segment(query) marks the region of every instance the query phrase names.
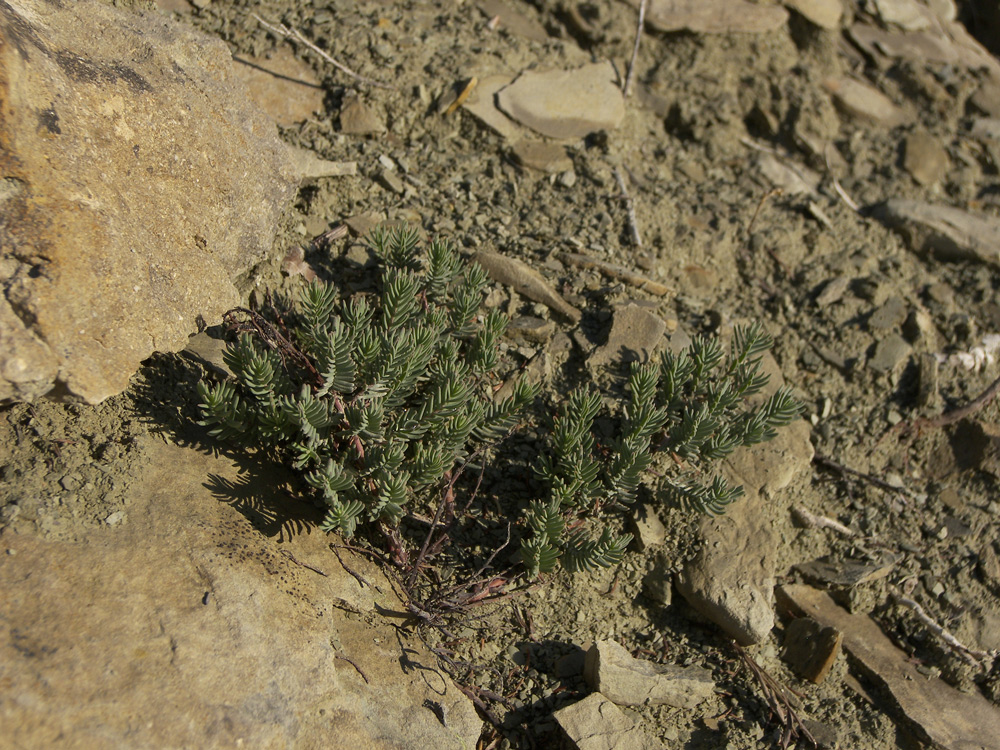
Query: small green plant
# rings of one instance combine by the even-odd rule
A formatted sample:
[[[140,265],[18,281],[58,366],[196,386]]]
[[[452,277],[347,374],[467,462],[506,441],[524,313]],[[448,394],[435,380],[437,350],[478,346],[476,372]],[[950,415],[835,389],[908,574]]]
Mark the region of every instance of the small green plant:
[[[696,512],[719,514],[743,493],[743,487],[732,487],[717,474],[707,482],[702,479],[711,463],[729,455],[736,448],[773,439],[776,429],[795,420],[802,410],[787,388],[780,388],[755,409],[747,406],[747,399],[759,392],[768,382],[761,370],[761,356],[773,343],[758,324],[735,329],[728,360],[715,338],[698,337],[679,354],[664,353],[658,363],[633,364],[629,380],[629,399],[622,411],[619,435],[599,452],[592,426],[603,405],[601,395],[591,390],[575,391],[560,408],[551,433],[551,451],[539,459],[534,470],[551,488],[550,499],[531,502],[527,518],[532,535],[522,541],[522,558],[530,577],[553,569],[558,561],[571,572],[619,564],[632,536],[614,535],[606,524],[597,532],[604,507],[634,502],[639,485],[648,475],[655,451],[668,451],[676,457],[676,469],[654,481],[654,491],[669,501]]]
[[[214,436],[271,451],[298,470],[327,506],[323,528],[351,536],[363,521],[397,527],[411,498],[437,485],[476,445],[500,440],[514,427],[522,410],[537,396],[537,388],[519,380],[508,398],[496,402],[492,396],[499,359],[498,344],[509,320],[501,312],[478,313],[488,279],[480,265],[465,265],[449,242],[431,241],[425,259],[418,258],[416,233],[412,230],[379,228],[373,232],[368,243],[384,264],[379,294],[372,299],[361,294],[342,301],[333,286],[314,281],[303,290],[292,336],[286,336],[253,312],[242,311],[251,321],[228,347],[224,359],[236,379],[198,385],[204,424]]]

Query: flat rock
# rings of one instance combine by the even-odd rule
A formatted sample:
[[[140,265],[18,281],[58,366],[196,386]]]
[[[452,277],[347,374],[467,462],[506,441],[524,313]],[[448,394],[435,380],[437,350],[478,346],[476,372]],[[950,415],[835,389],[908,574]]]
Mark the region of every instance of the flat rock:
[[[657,30],[666,32],[686,30],[698,33],[763,33],[775,31],[784,26],[788,18],[788,11],[778,5],[766,5],[736,0],[649,0],[645,22]],[[632,5],[638,7],[638,0],[629,0]]]
[[[890,128],[906,121],[906,113],[883,94],[871,85],[846,76],[837,78],[831,78],[824,82],[824,86],[832,95],[837,106],[848,115]]]
[[[629,518],[630,530],[633,534],[635,544],[640,551],[663,544],[666,538],[666,530],[654,508],[649,503],[639,503],[634,507],[634,512]]]
[[[779,540],[773,515],[773,495],[788,485],[797,474],[807,471],[813,455],[808,422],[800,420],[779,431],[775,440],[752,447],[738,449],[722,465],[723,476],[731,483],[744,485],[745,496],[731,504],[724,515],[717,517],[705,516],[699,524],[700,550],[684,567],[676,578],[677,589],[693,607],[743,645],[758,643],[766,637],[774,625],[773,598],[776,559]],[[782,381],[772,358],[764,357],[772,374],[768,389],[776,389]]]
[[[927,186],[938,182],[945,177],[950,167],[950,160],[946,150],[937,139],[925,132],[916,132],[908,136],[904,141],[903,167],[919,185]]]
[[[555,325],[553,321],[531,316],[519,316],[510,321],[507,331],[508,335],[519,336],[534,343],[547,343],[555,333]]]
[[[868,361],[868,366],[877,372],[886,373],[893,372],[907,361],[912,351],[912,347],[900,334],[891,333],[878,341],[871,356]]]
[[[793,620],[787,625],[782,646],[782,656],[800,676],[816,684],[822,682],[829,673],[841,650],[843,634],[835,628],[823,625],[809,617],[800,617]]]
[[[612,324],[606,343],[598,347],[588,358],[588,367],[595,368],[634,361],[649,362],[653,353],[662,343],[667,323],[650,309],[633,303],[627,303],[615,309]]]
[[[847,34],[859,47],[875,59],[882,56],[907,60],[916,60],[928,62],[957,63],[960,59],[960,54],[948,37],[938,32],[916,32],[908,33],[886,30],[859,23],[850,27]]]
[[[824,307],[834,304],[842,299],[849,288],[851,282],[850,278],[843,276],[839,276],[833,278],[826,282],[816,298],[817,305]]]
[[[288,150],[294,173],[303,181],[326,177],[334,177],[353,176],[357,174],[357,163],[353,161],[339,162],[328,161],[317,156],[313,150],[289,146]]]
[[[344,569],[330,548],[331,537],[315,528],[315,512],[290,516],[280,477],[257,468],[250,490],[246,465],[196,450],[162,445],[130,491],[128,520],[92,530],[79,542],[56,542],[21,534],[5,534],[0,597],[0,657],[5,681],[0,709],[6,747],[250,748],[309,747],[403,748],[474,748],[482,726],[471,703],[440,670],[419,639],[406,637],[377,612],[402,610],[387,578],[366,558],[341,551],[344,562],[367,582],[364,586]],[[262,534],[256,507],[288,525]],[[254,509],[234,500],[234,496],[253,496]],[[426,706],[441,705],[447,726]]]
[[[885,578],[892,570],[895,564],[894,559],[881,563],[872,563],[853,560],[827,559],[819,559],[797,564],[794,569],[811,580],[838,587],[853,587],[862,585]]]
[[[519,125],[504,114],[496,105],[496,93],[511,83],[513,76],[498,74],[481,78],[478,84],[461,106],[486,125],[509,141],[516,141],[522,137],[526,131]]]
[[[600,130],[612,130],[619,126],[625,115],[624,102],[615,69],[610,62],[604,61],[569,70],[525,71],[497,94],[497,105],[514,120],[545,136],[562,139],[579,138]]]
[[[549,37],[543,25],[533,18],[526,15],[503,0],[480,0],[477,5],[482,12],[490,19],[499,18],[499,28],[507,30],[516,35],[534,42],[545,43]]]
[[[816,195],[821,178],[819,174],[805,166],[791,163],[773,154],[764,152],[757,157],[757,164],[761,172],[774,186],[780,188],[786,195]]]
[[[386,132],[387,128],[384,120],[380,114],[376,112],[374,108],[357,97],[350,97],[343,105],[340,111],[340,132],[349,135],[378,135]]]
[[[288,156],[272,121],[254,104],[237,75],[227,46],[155,13],[127,12],[93,0],[68,3],[28,0],[0,8],[0,99],[6,102],[2,124],[2,220],[8,258],[17,258],[0,272],[0,399],[30,400],[45,395],[96,403],[123,390],[140,363],[155,351],[182,350],[201,319],[212,323],[240,300],[236,284],[270,252],[279,218],[297,186]]]
[[[835,30],[839,28],[841,19],[843,15],[843,7],[842,0],[785,0],[785,5],[793,9],[815,25],[828,30]]]
[[[892,296],[872,313],[868,321],[869,330],[876,332],[882,332],[899,328],[907,318],[908,310],[907,304],[901,297]]]
[[[927,203],[905,199],[891,199],[873,209],[873,216],[901,234],[914,252],[944,260],[971,260],[1000,265],[1000,220],[992,217],[976,215],[953,207]]]
[[[579,322],[582,313],[562,298],[540,274],[522,261],[487,251],[480,251],[474,255],[473,260],[479,263],[495,281],[510,286],[521,295],[545,305],[574,322]]]
[[[1000,143],[1000,118],[977,117],[973,120],[969,131],[972,136],[981,141],[985,146],[989,142],[993,142]]]
[[[835,628],[843,633],[843,646],[854,658],[852,669],[859,668],[865,677],[888,692],[893,699],[882,707],[898,712],[898,717],[916,736],[919,741],[950,750],[970,750],[982,748],[997,748],[1000,735],[1000,710],[977,692],[963,694],[938,678],[931,678],[919,672],[906,653],[896,647],[871,618],[863,614],[851,614],[837,605],[826,593],[805,585],[782,586],[777,592],[779,603],[799,615],[811,617],[823,625]]]
[[[596,641],[586,653],[584,669],[584,678],[590,687],[618,705],[667,705],[683,708],[693,708],[713,695],[715,687],[710,671],[699,666],[682,667],[666,664],[660,664],[632,657],[624,647],[612,640]]]
[[[284,45],[277,48],[270,57],[234,57],[234,72],[246,85],[253,99],[277,124],[287,127],[303,121],[324,110],[325,90],[309,66],[294,56],[290,47]]]
[[[657,740],[649,736],[636,720],[627,716],[620,708],[599,693],[593,693],[586,698],[554,712],[553,716],[577,750],[655,750],[664,746]]]
[[[986,76],[978,88],[968,100],[969,105],[976,111],[989,117],[1000,118],[1000,79],[992,76]]]
[[[556,174],[573,169],[573,163],[563,146],[551,142],[541,141],[526,138],[519,141],[513,146],[513,154],[516,160],[523,166],[551,174]]]
[[[880,21],[887,26],[895,26],[906,31],[917,31],[929,28],[933,18],[929,9],[914,0],[869,0],[868,6],[873,7]]]

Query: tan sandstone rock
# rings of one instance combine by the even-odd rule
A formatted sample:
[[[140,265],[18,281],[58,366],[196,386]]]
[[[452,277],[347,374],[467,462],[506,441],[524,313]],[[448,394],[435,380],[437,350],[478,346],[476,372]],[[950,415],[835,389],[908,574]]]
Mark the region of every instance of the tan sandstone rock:
[[[97,402],[123,390],[139,363],[153,352],[183,349],[199,318],[212,322],[239,300],[235,282],[270,251],[277,221],[295,187],[288,159],[271,121],[253,105],[235,74],[228,48],[155,13],[125,12],[95,0],[61,3],[26,0],[0,6],[0,165],[4,185],[0,192],[0,287],[0,399],[30,400],[45,395]]]
[[[342,566],[329,546],[335,539],[302,522],[316,511],[262,487],[281,485],[270,476],[247,487],[247,473],[224,458],[164,444],[132,492],[127,523],[93,530],[80,543],[60,542],[6,532],[0,566],[0,722],[3,747],[130,748],[410,748],[473,748],[482,726],[471,703],[437,667],[435,660],[417,639],[394,627],[391,619],[403,609],[384,575],[369,560],[340,551],[355,577]],[[284,525],[267,536],[251,523],[266,508],[280,506]]]

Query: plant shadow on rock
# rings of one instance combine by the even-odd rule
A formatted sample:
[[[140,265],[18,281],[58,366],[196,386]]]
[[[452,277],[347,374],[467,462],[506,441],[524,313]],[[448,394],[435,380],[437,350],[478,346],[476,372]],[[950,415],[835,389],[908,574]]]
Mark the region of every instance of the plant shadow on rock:
[[[200,415],[197,408],[196,385],[207,374],[204,365],[186,353],[178,354],[159,354],[147,361],[130,393],[132,410],[149,429],[176,445],[206,454],[223,457],[237,467],[238,476],[235,480],[216,474],[209,475],[204,485],[215,498],[232,506],[265,536],[284,540],[319,525],[323,515],[319,507],[296,496],[297,477],[279,462],[263,456],[248,453],[213,437],[198,422]]]

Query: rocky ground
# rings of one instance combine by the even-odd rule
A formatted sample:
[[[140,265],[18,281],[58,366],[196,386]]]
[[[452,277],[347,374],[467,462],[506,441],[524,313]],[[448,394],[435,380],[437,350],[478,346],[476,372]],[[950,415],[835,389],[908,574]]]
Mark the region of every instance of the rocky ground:
[[[468,535],[458,541],[443,576],[469,573],[468,560],[500,544],[506,524],[538,490],[525,468],[551,411],[566,391],[592,381],[610,393],[621,386],[621,357],[699,333],[728,336],[734,322],[759,320],[774,339],[775,367],[805,406],[805,421],[771,454],[757,453],[737,474],[760,470],[759,534],[736,536],[722,555],[733,578],[765,558],[780,594],[763,604],[776,627],[746,651],[670,585],[698,557],[707,578],[714,576],[700,522],[645,495],[644,504],[663,526],[618,569],[571,576],[561,573],[447,624],[453,639],[427,625],[418,632],[489,710],[481,747],[552,747],[565,740],[558,710],[590,695],[583,651],[609,638],[646,661],[705,669],[716,687],[699,703],[625,707],[625,726],[639,725],[649,747],[762,748],[792,743],[849,748],[1000,746],[977,740],[968,715],[988,726],[1000,700],[1000,412],[995,401],[952,421],[931,421],[971,402],[996,380],[1000,325],[1000,65],[956,23],[950,1],[702,3],[694,14],[670,14],[671,3],[651,3],[633,69],[636,2],[222,2],[164,3],[160,11],[224,41],[248,72],[281,69],[250,84],[287,142],[325,161],[326,174],[302,186],[270,259],[259,265],[243,291],[256,304],[267,290],[291,294],[313,273],[359,288],[370,282],[371,258],[358,238],[377,221],[406,222],[467,252],[495,251],[528,264],[560,296],[565,309],[501,283],[487,301],[516,319],[505,345],[506,372],[527,371],[545,389],[527,435],[502,448],[487,469]],[[184,354],[153,356],[124,393],[95,407],[44,402],[6,406],[0,414],[1,518],[8,532],[73,542],[97,527],[130,524],[130,488],[160,441],[205,447],[210,443],[194,423],[199,360]],[[244,513],[266,534],[289,528],[280,508],[265,514],[248,501]],[[813,616],[820,655],[794,647],[804,638],[792,613]],[[619,94],[628,70],[635,70],[629,97]],[[771,693],[752,661],[781,686]]]

